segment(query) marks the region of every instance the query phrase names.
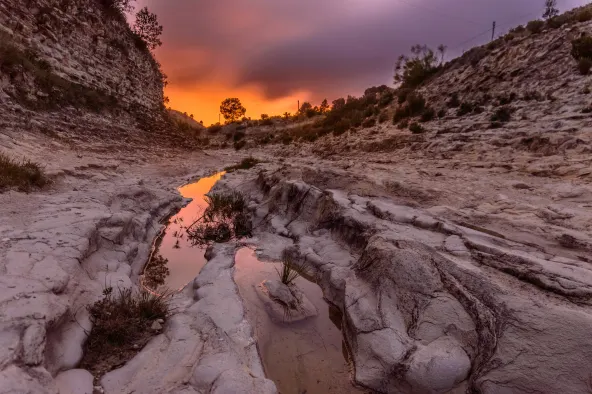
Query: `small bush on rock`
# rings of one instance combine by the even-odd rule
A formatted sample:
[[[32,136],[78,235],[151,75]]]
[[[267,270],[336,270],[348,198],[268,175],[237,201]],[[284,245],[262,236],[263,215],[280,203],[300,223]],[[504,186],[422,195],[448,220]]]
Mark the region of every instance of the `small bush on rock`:
[[[534,20],[529,22],[528,21],[527,27],[526,25],[527,30],[533,34],[537,34],[541,32],[545,26],[545,22],[541,20]]]
[[[143,290],[136,292],[129,289],[119,289],[115,295],[114,288],[108,287],[103,292],[103,298],[88,307],[89,316],[92,323],[92,329],[85,343],[84,357],[81,363],[81,367],[89,370],[102,369],[101,364],[109,370],[133,357],[148,341],[156,332],[152,328],[153,324],[160,319],[167,319],[169,312],[168,295],[156,295]]]
[[[588,58],[583,58],[579,60],[578,65],[578,69],[581,75],[588,75],[592,66],[592,60]]]
[[[407,129],[409,125],[409,121],[407,120],[403,120],[402,122],[397,125],[397,128],[401,130],[406,129]]]
[[[460,105],[461,104],[458,96],[458,93],[453,93],[447,103],[447,106],[450,108],[458,108]]]
[[[573,57],[577,60],[584,59],[582,58],[592,59],[592,36],[584,36],[579,38],[572,41],[572,48],[571,53]]]
[[[586,9],[579,12],[576,17],[577,21],[581,23],[582,22],[584,22],[592,20],[592,11],[588,9]]]
[[[423,112],[420,119],[422,123],[423,122],[426,122],[431,121],[435,118],[436,114],[434,109],[430,107],[427,107]]]
[[[6,189],[15,188],[20,191],[28,192],[35,188],[41,188],[50,183],[50,181],[43,171],[40,165],[29,160],[21,161],[14,160],[5,155],[0,152],[0,192]]]
[[[502,106],[497,109],[495,113],[491,116],[491,122],[498,122],[505,123],[509,121],[510,121],[511,117],[512,110],[508,107],[506,106]]]
[[[425,132],[425,129],[418,123],[415,122],[409,125],[409,130],[414,134],[419,134]]]

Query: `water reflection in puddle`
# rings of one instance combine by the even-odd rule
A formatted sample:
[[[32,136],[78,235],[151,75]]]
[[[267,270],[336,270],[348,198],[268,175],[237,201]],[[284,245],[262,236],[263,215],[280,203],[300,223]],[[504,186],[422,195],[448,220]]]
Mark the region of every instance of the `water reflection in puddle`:
[[[256,285],[267,279],[277,279],[277,273],[274,267],[279,268],[279,264],[260,262],[252,249],[242,248],[237,252],[234,277],[244,302],[248,318],[253,327],[267,376],[274,381],[282,394],[314,394],[361,393],[366,392],[350,385],[350,367],[344,358],[342,333],[333,321],[339,324],[340,320],[339,311],[335,308],[331,308],[323,299],[323,293],[319,286],[301,277],[294,282],[318,309],[318,316],[294,323],[274,323],[267,313],[255,289]]]
[[[194,199],[170,219],[158,248],[157,253],[168,260],[168,266],[170,274],[166,277],[164,287],[173,290],[180,289],[195,278],[206,263],[204,256],[204,248],[193,247],[186,235],[183,227],[188,225],[201,216],[207,205],[204,197],[225,173],[221,172],[209,177],[203,178],[197,182],[178,188],[183,197]]]

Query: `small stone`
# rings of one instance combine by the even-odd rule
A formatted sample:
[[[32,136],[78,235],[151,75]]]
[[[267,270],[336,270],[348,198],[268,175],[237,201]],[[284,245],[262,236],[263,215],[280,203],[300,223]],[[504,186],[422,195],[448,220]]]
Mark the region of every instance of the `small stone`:
[[[3,237],[2,242],[6,242],[10,241],[10,238],[4,238]]]
[[[162,325],[158,321],[154,321],[151,327],[151,330],[156,331],[160,331],[162,329]]]
[[[164,319],[157,319],[156,322],[161,323],[159,324],[164,324]]]

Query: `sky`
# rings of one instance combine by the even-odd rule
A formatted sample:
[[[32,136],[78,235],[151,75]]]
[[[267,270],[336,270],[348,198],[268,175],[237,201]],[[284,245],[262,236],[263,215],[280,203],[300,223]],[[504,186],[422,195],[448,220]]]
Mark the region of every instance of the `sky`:
[[[247,116],[256,119],[262,114],[276,115],[296,111],[298,100],[318,104],[326,97],[329,101],[349,95],[360,96],[367,87],[385,84],[392,86],[394,62],[414,44],[426,44],[433,47],[443,44],[448,47],[446,58],[452,58],[473,47],[491,40],[491,24],[496,21],[496,36],[507,32],[510,28],[541,16],[545,0],[138,0],[137,8],[145,6],[157,14],[164,29],[162,46],[156,50],[156,56],[169,78],[169,84],[165,91],[172,108],[191,114],[208,125],[218,121],[220,103],[227,97],[238,97],[247,109]],[[558,8],[563,11],[585,4],[587,0],[558,0]]]

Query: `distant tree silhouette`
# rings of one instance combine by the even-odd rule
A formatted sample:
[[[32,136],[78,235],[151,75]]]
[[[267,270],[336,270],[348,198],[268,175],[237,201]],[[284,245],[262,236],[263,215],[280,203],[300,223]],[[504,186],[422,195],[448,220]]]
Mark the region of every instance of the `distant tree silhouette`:
[[[269,118],[269,115],[267,114],[261,114],[261,119],[264,120]]]
[[[440,64],[442,65],[444,62],[444,56],[447,49],[447,46],[440,44],[437,48],[438,51],[441,55],[441,59]]]
[[[543,18],[546,19],[550,19],[558,15],[559,15],[559,10],[556,8],[557,4],[557,0],[545,0],[545,10],[543,14]]]
[[[163,27],[159,23],[156,14],[150,12],[146,6],[136,13],[136,19],[133,28],[134,33],[144,41],[149,49],[153,50],[162,44],[160,37],[163,31]]]
[[[329,107],[327,99],[324,99],[321,104],[319,110],[319,112],[323,114],[327,112],[329,109]]]
[[[246,108],[242,106],[241,101],[237,98],[226,98],[221,104],[220,108],[220,112],[226,120],[230,122],[234,122],[244,116],[246,112]]]

